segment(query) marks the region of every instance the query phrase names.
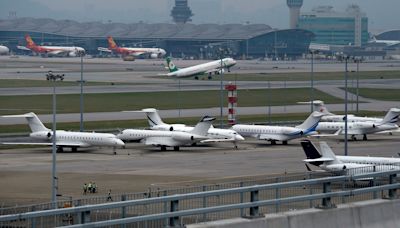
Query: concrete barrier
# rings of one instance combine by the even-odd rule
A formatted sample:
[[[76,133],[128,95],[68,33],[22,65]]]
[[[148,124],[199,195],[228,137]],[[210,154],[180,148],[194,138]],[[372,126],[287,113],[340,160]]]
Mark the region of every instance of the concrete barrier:
[[[261,218],[250,219],[242,218],[237,218],[197,224],[187,225],[187,228],[274,228],[347,228],[396,228],[400,227],[400,200],[389,200],[379,199],[375,200],[365,201],[348,204],[338,205],[337,208],[327,209],[316,209],[316,208],[273,214],[268,214]]]

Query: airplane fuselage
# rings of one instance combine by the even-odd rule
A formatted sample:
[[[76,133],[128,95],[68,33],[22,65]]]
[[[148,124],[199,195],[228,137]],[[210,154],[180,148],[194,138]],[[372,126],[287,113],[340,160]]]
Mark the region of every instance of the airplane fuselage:
[[[313,132],[305,132],[301,129],[293,127],[277,126],[250,125],[236,124],[231,128],[242,136],[253,137],[262,140],[267,140],[274,141],[272,140],[282,141],[286,141],[305,136]]]
[[[167,75],[169,76],[178,77],[187,77],[191,76],[204,74],[209,73],[213,73],[222,71],[224,68],[228,68],[228,69],[236,64],[235,60],[231,58],[225,58],[221,60],[218,60],[197,65],[185,68],[180,69],[176,71],[168,73]]]
[[[348,122],[348,126],[347,130],[349,135],[358,135],[371,134],[383,131],[398,129],[398,125],[394,124],[382,124],[380,125],[374,122]],[[316,128],[316,131],[320,132],[331,133],[337,132],[337,131],[341,129],[340,134],[344,134],[345,124],[345,122],[320,122]]]

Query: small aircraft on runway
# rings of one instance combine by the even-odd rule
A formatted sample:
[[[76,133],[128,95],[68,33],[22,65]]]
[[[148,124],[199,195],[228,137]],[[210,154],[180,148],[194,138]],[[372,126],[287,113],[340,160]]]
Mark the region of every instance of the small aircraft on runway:
[[[56,130],[55,132],[57,151],[62,152],[64,147],[70,148],[74,153],[80,147],[91,147],[95,146],[106,147],[113,147],[115,152],[115,147],[123,147],[125,146],[124,142],[116,137],[115,135],[107,133],[76,132],[72,131]],[[6,142],[2,144],[15,145],[42,145],[51,146],[54,133],[51,129],[46,128],[34,112],[24,114],[20,115],[11,115],[1,116],[4,118],[18,118],[23,117],[27,120],[32,133],[30,133],[30,137],[37,140],[41,140],[45,142]]]
[[[147,145],[159,146],[161,149],[161,151],[166,151],[166,147],[173,147],[175,151],[179,151],[180,146],[191,145],[208,139],[207,134],[212,122],[215,118],[204,116],[200,121],[191,131],[187,132],[174,131],[154,130],[126,129],[117,135],[118,138],[125,141],[140,141]]]

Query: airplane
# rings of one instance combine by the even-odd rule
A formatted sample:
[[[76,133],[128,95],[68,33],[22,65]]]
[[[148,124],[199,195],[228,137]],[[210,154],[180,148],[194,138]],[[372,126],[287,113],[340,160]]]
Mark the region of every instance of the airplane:
[[[260,140],[266,140],[270,141],[272,145],[276,145],[276,141],[282,141],[282,145],[287,145],[288,141],[294,139],[303,137],[315,134],[318,134],[315,130],[323,114],[319,112],[314,111],[303,123],[299,125],[294,127],[280,126],[253,125],[249,125],[237,124],[231,128],[243,136],[253,137]]]
[[[62,56],[71,57],[84,56],[85,54],[85,49],[81,47],[73,46],[44,46],[36,45],[30,36],[28,34],[24,36],[26,41],[26,46],[17,46],[18,49],[32,51],[39,54],[43,54],[49,56]]]
[[[345,115],[337,115],[333,113],[331,113],[325,105],[323,101],[319,100],[314,100],[313,103],[313,110],[321,112],[325,114],[321,119],[321,121],[338,122],[344,122],[345,118]],[[352,114],[348,114],[347,116],[348,122],[380,122],[384,119],[383,118],[369,117],[362,117],[356,116]],[[298,102],[296,103],[303,104],[311,104],[311,101],[307,102]]]
[[[174,131],[188,132],[192,131],[194,127],[183,125],[185,124],[168,124],[164,123],[159,115],[158,110],[153,108],[147,108],[140,111],[124,111],[127,112],[145,112],[151,130]],[[235,131],[231,129],[227,129],[215,128],[211,125],[206,135],[209,139],[201,141],[204,143],[207,142],[233,142],[237,148],[236,142],[242,141],[245,139]]]
[[[348,135],[351,135],[352,140],[357,140],[356,135],[363,135],[363,140],[367,140],[367,134],[384,133],[395,131],[399,130],[399,126],[396,123],[399,117],[400,109],[396,108],[391,108],[385,116],[380,122],[367,121],[361,122],[348,122]],[[319,133],[336,133],[333,135],[345,134],[345,122],[320,122],[316,128]]]
[[[386,44],[387,46],[391,46],[395,45],[400,44],[400,40],[377,40],[375,36],[374,36],[371,41],[368,42],[371,43]]]
[[[400,169],[400,158],[375,157],[363,156],[338,156],[334,154],[334,153],[327,143],[322,141],[320,143],[320,147],[321,153],[310,140],[304,140],[300,142],[306,155],[307,159],[303,160],[305,162],[319,167],[324,170],[329,171],[345,171],[346,174],[353,174],[367,172],[387,171],[396,169]],[[349,168],[350,170],[355,168],[361,168],[357,170],[350,172]],[[307,169],[312,170],[308,167],[307,165]]]
[[[141,48],[123,47],[119,47],[110,35],[107,37],[109,48],[99,47],[98,48],[99,51],[107,52],[111,53],[112,52],[119,54],[123,56],[132,56],[137,57],[143,55],[149,55],[149,57],[153,59],[158,58],[160,58],[166,55],[166,51],[164,49],[160,48]]]
[[[123,141],[119,139],[113,134],[105,133],[76,132],[72,131],[56,130],[56,144],[58,152],[62,152],[64,147],[71,148],[72,152],[76,152],[78,148],[82,147],[83,148],[96,146],[105,147],[113,147],[115,152],[115,147],[124,147],[125,145]],[[52,136],[54,135],[53,130],[46,128],[34,112],[24,114],[20,115],[7,115],[1,117],[8,118],[17,118],[24,117],[28,122],[29,126],[31,130],[30,137],[36,140],[44,141],[42,142],[6,142],[2,144],[11,145],[41,145],[52,146]]]
[[[234,66],[237,62],[234,59],[230,58],[226,58],[205,63],[180,69],[175,66],[170,57],[165,58],[167,62],[167,66],[170,72],[171,73],[163,74],[160,75],[164,75],[172,77],[178,77],[176,78],[195,76],[195,79],[199,79],[198,77],[199,75],[208,74],[208,79],[211,79],[211,74],[219,74],[223,73],[225,68],[227,68],[229,73],[230,71],[230,67]]]
[[[9,53],[9,48],[5,46],[1,45],[0,46],[0,55],[8,55]]]
[[[135,141],[139,140],[146,145],[151,145],[160,147],[162,151],[166,151],[166,147],[173,147],[174,151],[179,151],[180,146],[189,145],[203,141],[209,139],[207,136],[207,133],[212,123],[215,118],[204,116],[191,131],[187,132],[172,131],[154,130],[127,129],[124,130],[116,136],[123,141]]]

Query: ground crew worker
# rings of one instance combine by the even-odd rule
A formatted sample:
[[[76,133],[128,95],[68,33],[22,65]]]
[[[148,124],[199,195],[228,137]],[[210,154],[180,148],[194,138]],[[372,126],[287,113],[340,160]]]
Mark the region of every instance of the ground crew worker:
[[[111,195],[111,189],[109,189],[107,199],[107,201],[113,201]]]
[[[91,193],[92,191],[92,182],[89,182],[88,187],[88,192]]]
[[[96,193],[97,191],[97,186],[95,182],[93,182],[92,187],[92,193]]]
[[[85,183],[84,182],[83,189],[83,194],[86,195],[88,188],[87,184]]]

